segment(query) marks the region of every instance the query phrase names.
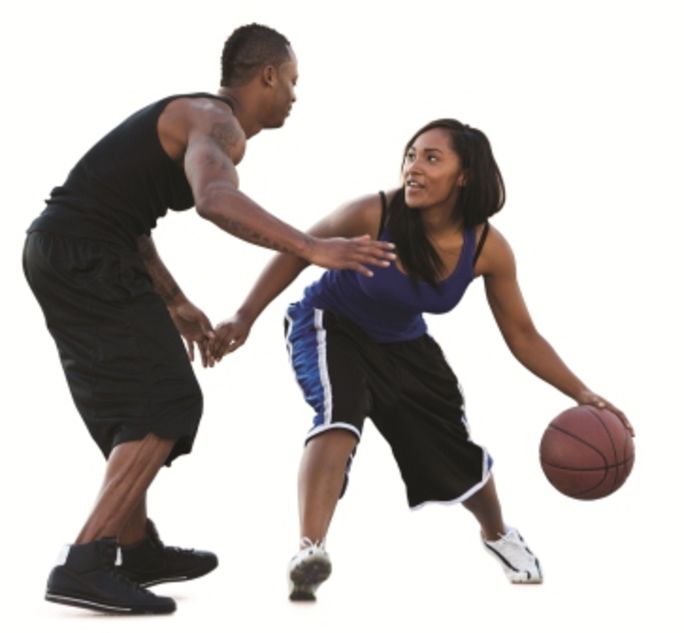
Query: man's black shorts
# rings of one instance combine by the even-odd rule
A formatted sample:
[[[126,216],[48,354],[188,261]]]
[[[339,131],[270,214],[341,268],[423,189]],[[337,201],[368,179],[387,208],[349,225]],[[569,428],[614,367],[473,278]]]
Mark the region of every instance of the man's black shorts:
[[[177,440],[166,464],[181,454],[190,452],[202,412],[202,395],[180,337],[160,296],[156,293],[138,253],[102,242],[37,231],[28,234],[24,249],[23,262],[26,278],[44,313],[47,326],[56,343],[73,399],[94,440],[106,458],[115,446],[123,442],[141,439],[151,432],[163,438]]]

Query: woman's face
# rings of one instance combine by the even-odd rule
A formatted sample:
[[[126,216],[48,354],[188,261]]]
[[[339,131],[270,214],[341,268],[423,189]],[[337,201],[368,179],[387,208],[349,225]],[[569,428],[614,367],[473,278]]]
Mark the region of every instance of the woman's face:
[[[465,180],[459,155],[452,149],[449,132],[436,127],[420,135],[409,148],[404,158],[403,177],[406,204],[410,208],[426,208],[445,203],[451,208],[455,205],[459,188]]]

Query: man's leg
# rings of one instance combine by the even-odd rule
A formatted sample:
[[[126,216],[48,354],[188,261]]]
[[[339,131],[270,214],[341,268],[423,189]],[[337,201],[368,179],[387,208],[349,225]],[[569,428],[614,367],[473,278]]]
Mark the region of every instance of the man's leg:
[[[113,537],[119,540],[122,534],[129,539],[138,536],[138,540],[144,539],[144,522],[140,533],[138,520],[145,511],[145,493],[161,467],[165,462],[174,444],[174,440],[164,439],[150,433],[141,440],[122,443],[114,448],[109,456],[104,482],[92,512],[76,540],[76,544],[91,542],[103,537]]]
[[[141,440],[122,443],[113,449],[108,460],[104,482],[94,508],[75,544],[69,547],[59,564],[52,570],[47,583],[46,599],[63,604],[107,612],[136,614],[145,613],[169,613],[175,611],[175,603],[172,599],[156,596],[121,574],[115,565],[118,547],[117,540],[125,525],[144,502],[146,491],[171,451],[175,441],[161,438],[151,433]]]

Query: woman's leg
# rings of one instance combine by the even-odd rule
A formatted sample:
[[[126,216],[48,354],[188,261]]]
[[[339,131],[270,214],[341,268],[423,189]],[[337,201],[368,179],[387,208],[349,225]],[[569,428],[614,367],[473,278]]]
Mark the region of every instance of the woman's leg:
[[[323,544],[339,497],[342,491],[348,461],[359,439],[353,432],[339,429],[333,429],[315,436],[306,445],[300,466],[299,477],[300,551],[289,561],[290,600],[315,600],[316,589],[330,576],[332,568],[329,557]]]
[[[358,443],[358,438],[354,433],[341,429],[333,429],[313,437],[306,445],[300,465],[298,482],[300,529],[300,536],[316,543],[324,542],[344,481],[345,473],[350,455]]]
[[[516,529],[506,527],[502,520],[501,510],[493,478],[491,476],[486,485],[462,504],[473,514],[480,524],[485,547],[501,564],[506,575],[511,582],[522,584],[536,584],[542,582],[542,571],[538,560]]]
[[[496,540],[506,533],[506,529],[503,522],[501,508],[497,494],[493,476],[490,477],[486,484],[476,493],[463,502],[464,507],[469,510],[473,514],[480,524],[485,539],[491,541]]]

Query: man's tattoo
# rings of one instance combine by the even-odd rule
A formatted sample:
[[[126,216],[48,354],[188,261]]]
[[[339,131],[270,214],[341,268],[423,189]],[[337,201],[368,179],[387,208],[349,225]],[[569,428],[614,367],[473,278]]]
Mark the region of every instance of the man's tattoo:
[[[149,275],[157,292],[167,304],[171,303],[181,292],[181,290],[172,276],[159,257],[154,243],[150,237],[146,236],[141,236],[137,243],[139,252]]]
[[[257,231],[249,228],[237,220],[229,219],[225,219],[224,224],[224,228],[233,235],[250,242],[268,248],[285,253],[291,254],[295,254],[293,250],[278,242],[264,236]]]
[[[239,131],[233,123],[215,123],[212,127],[210,134],[210,136],[218,145],[224,153],[229,154],[230,150],[241,138]]]

